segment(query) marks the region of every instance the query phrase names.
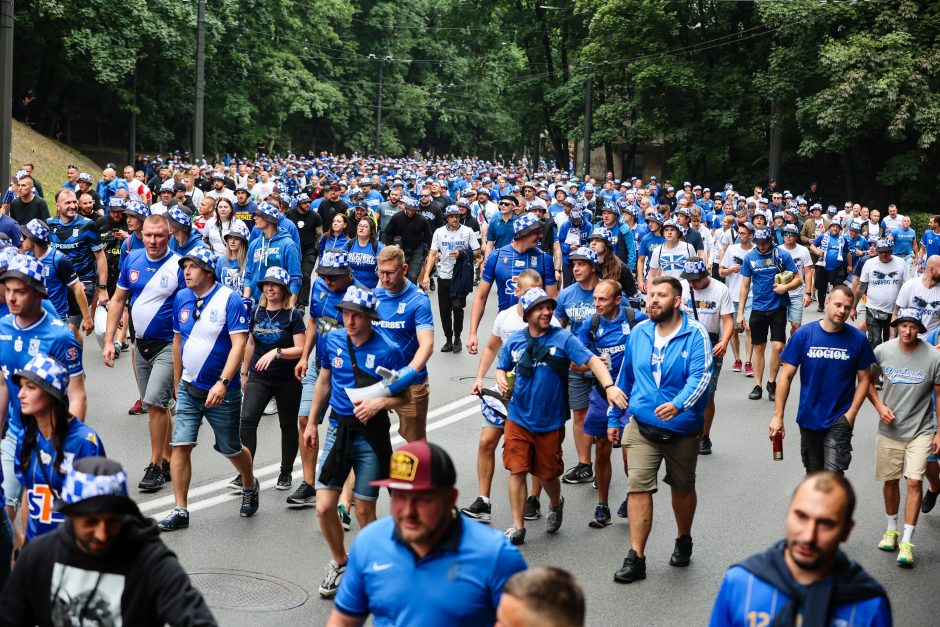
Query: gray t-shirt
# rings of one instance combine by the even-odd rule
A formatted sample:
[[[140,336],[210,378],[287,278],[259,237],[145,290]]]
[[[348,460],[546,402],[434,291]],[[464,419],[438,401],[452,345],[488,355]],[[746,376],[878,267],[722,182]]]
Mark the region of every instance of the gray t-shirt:
[[[877,363],[873,368],[874,376],[883,371],[885,382],[884,390],[880,394],[882,402],[894,411],[897,420],[890,426],[879,421],[878,429],[880,434],[895,440],[907,442],[922,434],[934,431],[931,400],[934,384],[940,384],[940,351],[922,340],[913,353],[901,352],[899,339],[893,339],[874,348]]]

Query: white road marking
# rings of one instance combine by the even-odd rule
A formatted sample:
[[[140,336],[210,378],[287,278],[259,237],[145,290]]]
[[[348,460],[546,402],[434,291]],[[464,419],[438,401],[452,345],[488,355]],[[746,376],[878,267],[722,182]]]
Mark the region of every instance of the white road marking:
[[[471,416],[479,414],[478,396],[466,396],[458,399],[433,410],[428,413],[427,431],[431,432],[450,425]],[[187,509],[191,512],[202,510],[223,503],[240,499],[241,493],[228,490],[229,479],[223,479],[191,489],[189,493],[190,504]],[[160,520],[169,514],[171,510],[157,512],[163,508],[175,506],[173,494],[138,503],[140,509],[143,514]],[[280,469],[280,463],[276,463],[254,470],[255,477],[259,480],[262,491],[275,486]],[[395,434],[390,442],[394,446],[404,443],[404,439],[397,435],[398,423],[390,426],[390,432]],[[446,418],[433,422],[429,420],[471,404],[472,406]],[[295,469],[292,474],[294,480],[303,476],[299,457],[294,465]],[[194,499],[215,494],[209,498],[193,502]]]

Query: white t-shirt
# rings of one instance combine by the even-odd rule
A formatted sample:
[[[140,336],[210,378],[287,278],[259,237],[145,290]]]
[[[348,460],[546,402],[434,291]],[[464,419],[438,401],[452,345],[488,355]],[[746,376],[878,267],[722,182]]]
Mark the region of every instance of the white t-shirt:
[[[455,258],[451,257],[450,253],[463,248],[468,255],[470,250],[476,250],[481,247],[474,231],[465,225],[460,225],[453,231],[446,225],[435,230],[432,238],[431,249],[438,252],[437,269],[439,278],[447,280],[451,279],[456,262]]]
[[[651,253],[650,263],[649,268],[661,268],[661,276],[671,276],[676,278],[680,278],[686,260],[697,256],[693,246],[683,241],[678,241],[675,247],[670,248],[664,243]]]
[[[893,219],[890,215],[884,217],[882,221],[883,221],[885,227],[885,231],[889,233],[897,228],[902,228],[902,223],[903,217],[901,214],[897,214]]]
[[[653,377],[658,388],[661,382],[665,348],[668,344],[678,333],[681,328],[680,324],[673,332],[667,335],[663,336],[659,334],[658,330],[654,329],[654,346],[651,357],[651,366]]]
[[[877,257],[871,259],[864,264],[859,281],[868,285],[866,292],[867,296],[866,307],[886,313],[892,313],[899,296],[899,292],[907,280],[907,264],[901,259],[893,255],[891,259],[887,264],[882,263]]]
[[[732,243],[730,234],[735,227],[728,229],[716,229],[713,236],[712,251],[710,259],[711,263],[720,263],[721,259],[721,252],[724,246]],[[724,241],[727,237],[727,242]]]
[[[252,195],[256,202],[261,202],[274,191],[274,183],[270,180],[268,183],[258,182],[251,191]]]
[[[940,283],[930,288],[925,287],[921,277],[916,277],[907,280],[900,289],[896,301],[899,308],[914,308],[921,312],[920,318],[928,332],[940,326]],[[869,262],[863,270],[867,269]]]
[[[798,269],[798,273],[801,279],[804,278],[804,269],[812,266],[812,261],[809,249],[800,244],[796,244],[792,250],[784,246],[781,248],[789,253]],[[805,292],[806,286],[804,282],[796,289],[787,293],[792,296],[802,296]]]
[[[235,195],[232,191],[227,188],[223,188],[220,192],[213,189],[206,193],[206,196],[217,199],[220,198],[226,198],[232,203],[233,207],[237,201]]]
[[[735,243],[728,246],[724,257],[720,263],[720,267],[730,268],[736,265],[742,265],[744,258],[748,252],[754,249],[753,243],[747,250],[743,249],[740,243]],[[730,292],[731,296],[733,302],[738,302],[742,278],[740,272],[729,274],[725,279],[726,284]]]
[[[682,297],[683,307],[690,319],[697,319],[710,334],[720,335],[722,330],[721,316],[729,314],[733,315],[737,312],[734,308],[728,287],[724,284],[711,278],[707,287],[702,290],[694,290],[695,296],[695,306],[697,313],[693,312],[690,287],[687,282],[683,281],[683,293]]]
[[[193,191],[186,191],[185,194],[190,197],[193,203],[197,208],[201,202],[204,196],[202,190],[197,187],[193,187]]]
[[[135,178],[129,181],[123,179],[127,187],[129,199],[148,204],[152,198],[152,192],[146,184],[139,181]]]
[[[510,336],[517,331],[525,329],[527,325],[518,311],[518,304],[499,312],[496,317],[493,324],[492,334],[498,336],[504,345],[507,342]],[[560,323],[556,317],[552,316],[551,325],[561,327]]]

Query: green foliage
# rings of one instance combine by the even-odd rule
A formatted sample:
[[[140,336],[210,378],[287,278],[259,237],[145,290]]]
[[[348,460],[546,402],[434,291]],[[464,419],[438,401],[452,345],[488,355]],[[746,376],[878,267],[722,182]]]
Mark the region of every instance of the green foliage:
[[[731,180],[740,190],[767,181],[770,127],[782,133],[783,185],[800,192],[811,177],[819,179],[827,200],[857,199],[879,207],[890,201],[927,208],[940,189],[938,177],[940,126],[940,4],[923,0],[872,2],[662,0],[410,0],[207,0],[205,141],[209,152],[251,152],[259,142],[278,151],[373,151],[381,80],[382,151],[513,157],[532,150],[567,167],[570,141],[583,139],[585,80],[593,78],[593,146],[664,144],[668,177],[697,179],[717,187]],[[63,139],[124,146],[129,112],[137,112],[137,143],[151,151],[190,145],[194,95],[196,0],[25,0],[16,6],[15,92],[32,86],[39,98],[40,130]]]

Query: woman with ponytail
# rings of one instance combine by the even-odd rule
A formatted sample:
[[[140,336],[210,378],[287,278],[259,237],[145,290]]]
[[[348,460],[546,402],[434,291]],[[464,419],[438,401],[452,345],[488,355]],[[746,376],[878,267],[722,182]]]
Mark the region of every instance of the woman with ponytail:
[[[69,373],[63,365],[49,356],[38,354],[22,368],[15,371],[12,376],[13,382],[20,387],[18,395],[24,427],[23,437],[18,441],[14,461],[15,474],[24,488],[24,511],[28,512],[26,535],[27,542],[40,535],[54,530],[64,519],[56,508],[67,470],[75,459],[92,456],[105,456],[104,448],[96,432],[68,412],[68,395]]]

